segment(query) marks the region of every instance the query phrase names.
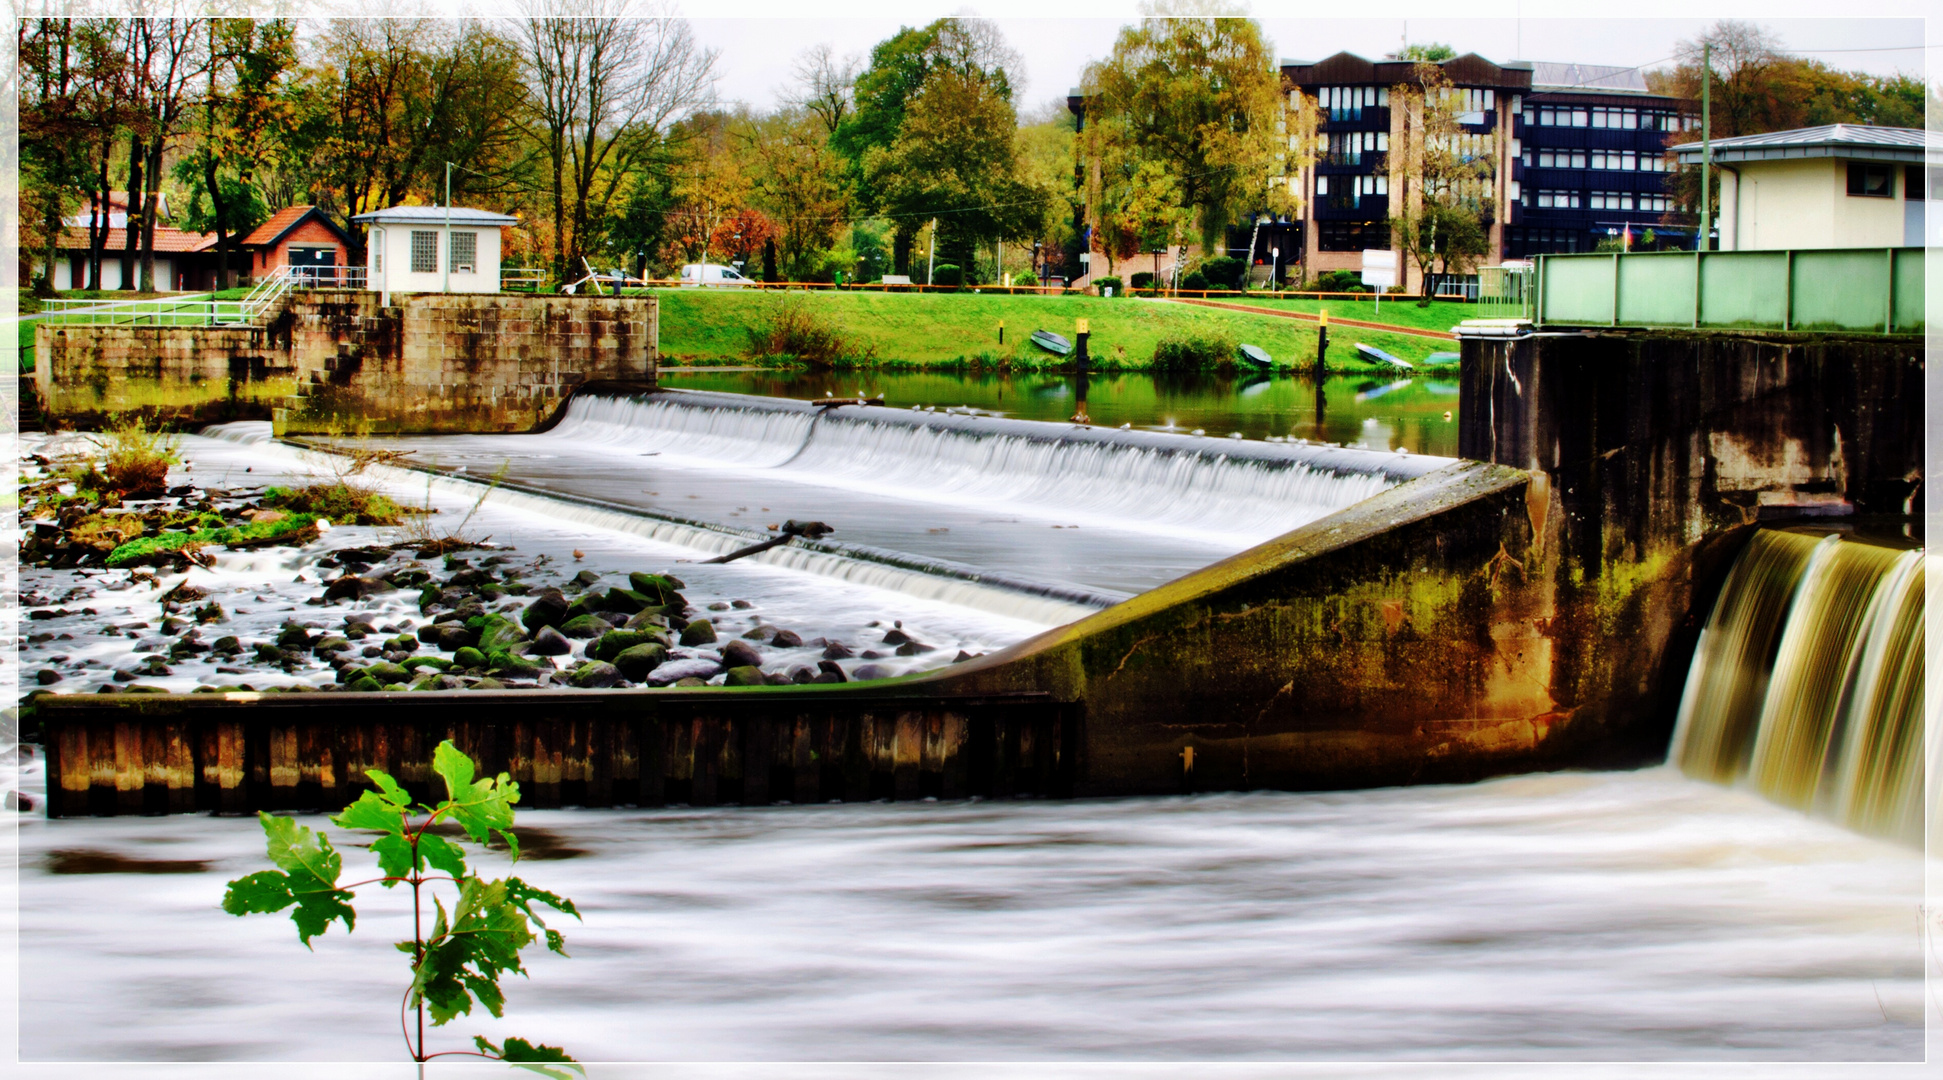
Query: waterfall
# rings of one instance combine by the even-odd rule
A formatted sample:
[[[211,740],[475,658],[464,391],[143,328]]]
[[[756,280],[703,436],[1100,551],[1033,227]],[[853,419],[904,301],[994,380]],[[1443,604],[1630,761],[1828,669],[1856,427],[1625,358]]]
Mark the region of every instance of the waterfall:
[[[670,463],[774,470],[805,483],[1067,519],[1083,517],[1133,528],[1257,540],[1271,538],[1448,463],[1447,459],[1338,447],[1275,444],[881,408],[845,408],[823,412],[802,402],[693,392],[664,392],[643,398],[577,397],[550,436],[571,442],[666,456]]]
[[[1924,574],[1921,550],[1903,550],[1837,537],[1760,530],[1735,562],[1698,643],[1679,711],[1670,757],[1686,774],[1718,782],[1746,784],[1777,803],[1817,814],[1865,832],[1920,844],[1923,833]]]

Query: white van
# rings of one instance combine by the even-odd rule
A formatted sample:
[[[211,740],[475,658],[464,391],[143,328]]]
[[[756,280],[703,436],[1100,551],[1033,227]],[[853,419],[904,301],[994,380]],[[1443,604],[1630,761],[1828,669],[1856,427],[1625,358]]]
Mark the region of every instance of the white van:
[[[732,267],[718,264],[688,264],[681,267],[679,285],[683,287],[701,286],[716,287],[738,287],[754,284],[751,280],[743,276]]]

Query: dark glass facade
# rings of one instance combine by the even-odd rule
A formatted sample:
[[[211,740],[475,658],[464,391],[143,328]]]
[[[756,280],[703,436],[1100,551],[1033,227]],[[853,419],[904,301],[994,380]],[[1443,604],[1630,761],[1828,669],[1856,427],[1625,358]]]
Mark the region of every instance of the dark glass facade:
[[[1538,85],[1524,98],[1514,123],[1520,151],[1512,167],[1518,197],[1503,242],[1503,257],[1516,259],[1538,254],[1594,250],[1602,240],[1619,240],[1629,229],[1634,247],[1676,248],[1694,246],[1692,215],[1675,214],[1669,181],[1678,169],[1668,142],[1698,122],[1684,102],[1656,95],[1600,93]]]

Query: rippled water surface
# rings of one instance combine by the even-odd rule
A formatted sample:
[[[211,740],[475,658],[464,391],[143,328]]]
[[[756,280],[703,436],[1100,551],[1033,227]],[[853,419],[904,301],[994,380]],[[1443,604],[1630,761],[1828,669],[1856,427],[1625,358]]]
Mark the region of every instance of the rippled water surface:
[[[854,1061],[1310,1059],[1579,1060],[1707,1059],[1913,1060],[1923,1053],[1918,857],[1660,767],[1636,773],[1540,775],[1453,787],[1085,802],[921,803],[660,811],[545,811],[520,815],[536,854],[520,873],[577,900],[587,919],[568,928],[571,961],[542,955],[511,989],[508,1022],[454,1022],[454,1036],[497,1031],[543,1037],[591,1060]],[[264,865],[255,821],[205,818],[23,821],[21,887],[23,1056],[32,1059],[385,1059],[397,1053],[399,897],[372,890],[354,936],[333,929],[308,956],[282,918],[232,919],[217,908],[225,880]],[[371,861],[353,850],[348,873]]]

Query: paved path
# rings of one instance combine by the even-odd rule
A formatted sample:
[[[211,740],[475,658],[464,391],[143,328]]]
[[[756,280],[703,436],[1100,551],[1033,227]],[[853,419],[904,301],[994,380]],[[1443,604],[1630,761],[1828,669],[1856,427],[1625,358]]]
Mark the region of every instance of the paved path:
[[[1172,302],[1315,322],[1319,322],[1318,314],[1220,301],[1182,298],[1168,298]],[[1358,328],[1451,341],[1457,340],[1456,335],[1446,332],[1356,320],[1332,318],[1331,325]]]

